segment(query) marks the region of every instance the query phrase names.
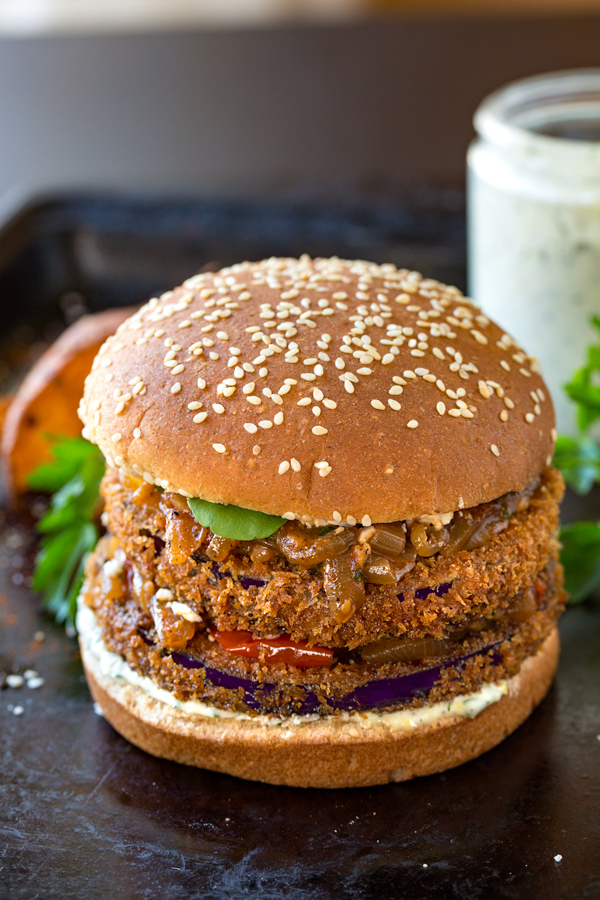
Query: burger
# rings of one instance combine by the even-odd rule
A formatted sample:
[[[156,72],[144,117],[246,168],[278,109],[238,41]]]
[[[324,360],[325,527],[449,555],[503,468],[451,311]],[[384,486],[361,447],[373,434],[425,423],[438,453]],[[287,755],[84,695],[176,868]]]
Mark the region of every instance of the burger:
[[[456,288],[388,264],[303,257],[240,264],[192,277],[181,286],[149,301],[106,341],[95,360],[80,407],[85,437],[99,446],[108,464],[102,487],[105,532],[89,559],[77,619],[82,658],[92,695],[108,721],[130,742],[158,757],[272,784],[336,788],[399,781],[456,767],[497,745],[524,721],[550,688],[560,650],[556,622],[565,604],[556,528],[564,482],[551,464],[555,436],[553,407],[536,362]]]

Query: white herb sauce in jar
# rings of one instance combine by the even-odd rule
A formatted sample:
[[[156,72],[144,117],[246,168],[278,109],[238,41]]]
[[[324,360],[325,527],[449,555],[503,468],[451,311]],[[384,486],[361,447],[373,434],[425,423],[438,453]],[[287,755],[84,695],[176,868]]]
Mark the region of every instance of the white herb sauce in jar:
[[[532,354],[538,357],[556,406],[559,432],[575,432],[574,410],[562,389],[576,368],[584,364],[586,347],[597,338],[589,317],[600,314],[600,69],[587,69],[540,76],[513,83],[487,98],[477,110],[474,121],[479,136],[469,149],[468,162],[469,173],[468,194],[470,291],[476,301]]]

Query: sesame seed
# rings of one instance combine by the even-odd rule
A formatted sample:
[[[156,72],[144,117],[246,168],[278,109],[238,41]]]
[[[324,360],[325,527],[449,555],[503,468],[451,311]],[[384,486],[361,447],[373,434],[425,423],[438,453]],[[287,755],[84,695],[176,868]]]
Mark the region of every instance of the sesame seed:
[[[491,444],[490,447],[491,452],[492,452],[497,458],[500,454],[498,447],[494,444]]]
[[[383,365],[387,365],[391,364],[394,360],[394,356],[392,353],[388,353],[383,356],[383,357],[381,361]]]
[[[349,381],[344,381],[344,386],[345,390],[349,393],[354,393],[354,388],[353,384]]]
[[[252,423],[244,423],[244,428],[248,433],[252,434],[257,433],[258,429],[256,425]]]
[[[316,379],[316,375],[312,373],[302,373],[300,377],[305,380],[308,381],[312,381]]]
[[[388,399],[388,404],[390,408],[398,412],[401,408],[401,404],[397,401],[392,398]]]
[[[279,466],[278,471],[279,475],[285,474],[290,468],[290,463],[287,461],[282,461]]]
[[[133,432],[133,436],[134,438],[139,439],[141,436],[141,431],[139,428],[135,428]]]
[[[206,388],[206,383],[204,379],[200,378],[199,378],[197,382],[197,385],[201,390]]]
[[[479,380],[479,391],[481,395],[484,399],[490,399],[491,393],[485,382]]]
[[[115,409],[115,414],[119,414],[123,412],[125,408],[125,403],[121,401],[117,405]]]
[[[208,413],[206,411],[199,413],[193,417],[193,422],[197,424],[202,423],[207,417]]]
[[[334,511],[332,514],[332,519],[337,523],[341,522],[342,520],[342,516],[338,511]]]
[[[181,385],[179,382],[177,382],[171,386],[171,393],[174,394],[178,393],[182,390]]]
[[[407,424],[407,427],[413,429],[418,427],[418,421],[413,419],[414,420],[410,420]]]
[[[506,407],[511,410],[514,409],[515,404],[514,403],[509,397],[503,396],[503,401]]]
[[[453,409],[448,410],[448,414],[452,417],[461,417],[461,411],[462,410],[453,408]]]
[[[432,350],[433,355],[437,357],[437,358],[441,360],[445,359],[445,357],[443,351],[436,347],[433,347]]]
[[[225,411],[224,407],[220,404],[212,404],[212,407],[214,411],[218,414],[223,414]]]
[[[361,520],[361,525],[365,527],[370,527],[372,523],[371,517],[369,515],[365,515]]]
[[[345,363],[343,359],[338,357],[335,361],[335,367],[340,370],[346,369],[345,368]]]
[[[280,425],[282,424],[284,420],[284,416],[283,412],[278,412],[274,417],[273,421],[274,421],[275,425]]]
[[[320,407],[316,406],[315,405],[312,409],[313,414],[318,417],[319,416],[321,415],[321,411]]]
[[[384,405],[381,401],[377,399],[373,399],[372,401],[371,399],[371,406],[376,409],[381,410],[385,410],[385,406]]]
[[[203,404],[199,401],[191,401],[193,402],[189,403],[187,408],[190,410],[196,410],[201,408]]]
[[[372,374],[372,370],[370,368],[366,367],[362,367],[357,370],[357,374],[365,376]]]
[[[295,458],[291,458],[290,462],[292,468],[294,472],[298,472],[301,470],[301,466],[300,462],[296,459]]]
[[[220,443],[216,443],[212,445],[214,450],[219,453],[221,453],[221,454],[226,452],[226,446]]]
[[[113,433],[111,437],[112,441],[116,443],[120,441],[122,437],[121,433],[116,432],[118,433]]]
[[[303,398],[297,402],[297,405],[302,407],[310,405],[311,401],[310,397],[305,397]]]
[[[535,417],[533,413],[527,413],[524,418],[526,422],[530,424],[534,421]]]
[[[442,416],[443,416],[446,410],[445,404],[441,401],[437,403],[436,408],[438,413]]]
[[[501,367],[506,371],[510,371],[510,366],[508,362],[504,360],[501,360],[500,363]]]
[[[507,410],[502,410],[500,413],[499,418],[500,416],[501,421],[505,422],[507,421],[509,416]]]
[[[259,397],[255,396],[247,396],[246,399],[250,404],[255,405],[257,406],[261,404],[261,400]]]
[[[183,364],[179,364],[172,369],[172,374],[175,375],[180,373],[184,371],[185,370],[185,366]]]
[[[314,464],[314,467],[318,469],[324,468],[328,467],[329,463],[326,461],[319,461]]]
[[[550,434],[551,432],[551,437],[554,442],[557,440],[557,430],[554,428],[552,428]]]
[[[268,429],[272,428],[273,424],[274,423],[270,420],[262,420],[258,422],[259,427],[260,427],[264,429]]]
[[[328,430],[322,426],[318,425],[312,428],[312,433],[318,436],[324,435],[328,433]]]

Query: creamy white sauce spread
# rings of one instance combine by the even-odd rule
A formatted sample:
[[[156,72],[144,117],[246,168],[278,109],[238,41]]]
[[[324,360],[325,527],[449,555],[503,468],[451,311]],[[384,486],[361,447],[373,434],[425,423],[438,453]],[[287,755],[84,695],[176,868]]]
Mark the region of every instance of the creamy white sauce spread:
[[[250,720],[263,726],[299,726],[315,721],[326,722],[328,718],[337,722],[348,722],[367,729],[380,726],[393,730],[410,730],[419,726],[435,724],[443,720],[460,717],[473,718],[508,693],[506,681],[486,684],[477,692],[458,696],[449,701],[439,702],[414,709],[389,712],[368,711],[364,712],[344,712],[331,717],[323,717],[316,714],[306,715],[292,715],[284,719],[274,716],[256,714],[252,715],[220,709],[195,700],[181,701],[171,693],[131,668],[124,658],[106,649],[96,615],[83,602],[80,597],[76,623],[78,632],[87,652],[95,657],[104,675],[126,682],[139,688],[158,701],[187,714],[216,719]]]

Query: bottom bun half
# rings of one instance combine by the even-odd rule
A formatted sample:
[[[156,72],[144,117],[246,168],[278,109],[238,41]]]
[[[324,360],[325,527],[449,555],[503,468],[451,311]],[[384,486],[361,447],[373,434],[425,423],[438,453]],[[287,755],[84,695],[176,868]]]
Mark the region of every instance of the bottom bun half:
[[[138,686],[105,674],[97,658],[81,643],[82,659],[91,693],[108,721],[127,740],[154,756],[251,780],[298,787],[337,788],[368,786],[405,780],[446,770],[473,759],[497,745],[521,724],[546,695],[556,670],[559,653],[559,636],[555,627],[535,655],[526,659],[518,674],[506,682],[506,694],[474,717],[447,717],[429,725],[420,725],[409,730],[384,727],[366,727],[358,714],[345,719],[335,716],[297,725],[266,726],[251,719],[211,718],[175,709],[149,695]]]

